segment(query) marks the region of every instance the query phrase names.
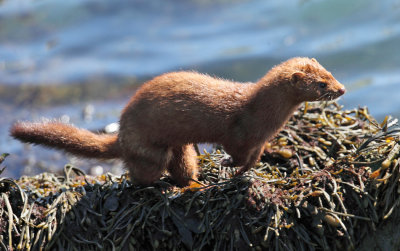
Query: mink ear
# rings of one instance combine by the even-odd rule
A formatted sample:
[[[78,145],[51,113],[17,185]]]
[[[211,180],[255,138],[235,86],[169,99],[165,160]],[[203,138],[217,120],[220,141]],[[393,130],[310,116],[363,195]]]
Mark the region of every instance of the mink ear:
[[[291,79],[292,83],[297,83],[299,81],[303,80],[303,79],[305,76],[306,75],[302,72],[296,72],[292,74]]]
[[[314,58],[311,58],[312,61],[316,62],[318,61]]]

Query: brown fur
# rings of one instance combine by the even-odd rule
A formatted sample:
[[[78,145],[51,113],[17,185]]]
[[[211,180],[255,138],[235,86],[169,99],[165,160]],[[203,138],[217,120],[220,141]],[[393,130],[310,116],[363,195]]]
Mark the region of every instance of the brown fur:
[[[97,135],[85,130],[56,122],[40,123],[16,123],[11,129],[11,135],[24,142],[42,144],[61,149],[82,156],[100,158],[122,158],[130,172],[132,179],[141,184],[150,184],[159,179],[164,170],[168,170],[174,180],[181,185],[187,185],[190,180],[196,178],[198,171],[195,151],[192,144],[200,142],[213,142],[222,144],[233,160],[228,164],[241,167],[237,174],[243,173],[256,164],[262,152],[265,141],[274,136],[284,125],[298,106],[304,101],[328,100],[339,97],[345,92],[344,86],[340,83],[314,59],[304,58],[293,58],[273,68],[258,83],[237,83],[193,72],[174,72],[161,75],[145,83],[133,96],[123,111],[120,120],[120,130],[118,135]],[[321,87],[318,82],[326,82],[326,88]]]

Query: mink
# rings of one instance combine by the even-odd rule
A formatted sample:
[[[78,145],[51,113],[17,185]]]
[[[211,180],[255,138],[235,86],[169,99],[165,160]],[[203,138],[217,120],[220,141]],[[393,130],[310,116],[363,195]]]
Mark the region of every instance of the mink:
[[[224,165],[240,167],[236,175],[243,174],[257,163],[262,153],[265,142],[278,133],[301,103],[305,101],[331,100],[337,98],[345,93],[345,87],[340,83],[322,66],[314,59],[297,57],[288,60],[274,67],[256,83],[239,83],[194,72],[174,72],[162,74],[143,84],[130,100],[122,112],[120,119],[120,128],[118,134],[98,134],[56,121],[35,123],[25,122],[17,122],[11,128],[10,132],[13,137],[24,142],[44,145],[84,157],[107,159],[118,158],[122,159],[134,182],[143,185],[149,185],[160,179],[163,172],[167,170],[175,182],[184,187],[197,178],[198,172],[198,164],[193,144],[207,142],[221,144],[231,157],[230,161],[224,161]]]

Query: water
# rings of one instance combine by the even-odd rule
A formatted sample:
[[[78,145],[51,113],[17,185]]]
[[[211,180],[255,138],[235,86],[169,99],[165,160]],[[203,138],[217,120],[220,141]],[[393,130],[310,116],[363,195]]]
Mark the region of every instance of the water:
[[[43,117],[60,117],[67,114],[71,122],[85,128],[96,129],[118,120],[119,112],[136,86],[143,80],[166,71],[192,69],[240,81],[256,81],[273,65],[294,56],[316,57],[350,91],[339,101],[348,108],[367,105],[374,116],[382,120],[387,113],[400,118],[400,1],[346,0],[319,0],[256,1],[166,0],[136,0],[132,1],[118,0],[111,1],[85,0],[54,1],[46,0],[0,0],[0,110],[3,119],[0,123],[0,150],[12,154],[7,160],[6,176],[16,176],[38,172],[38,162],[43,161],[43,166],[57,166],[68,161],[63,155],[37,147],[27,149],[8,137],[8,128],[13,121],[26,119],[37,120]],[[82,109],[88,104],[95,104],[94,119],[85,121],[82,117]],[[22,166],[32,166],[29,172]]]

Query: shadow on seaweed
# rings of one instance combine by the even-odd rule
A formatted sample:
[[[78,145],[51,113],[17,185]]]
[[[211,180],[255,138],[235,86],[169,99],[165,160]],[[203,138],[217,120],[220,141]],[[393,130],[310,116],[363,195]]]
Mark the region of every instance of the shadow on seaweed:
[[[47,248],[68,249],[72,247],[89,250],[101,249],[134,250],[171,250],[175,248],[179,250],[200,250],[210,248],[220,250],[248,250],[253,237],[251,233],[243,223],[244,218],[249,219],[248,209],[246,205],[249,183],[243,179],[234,184],[228,183],[211,185],[200,189],[186,190],[176,188],[162,181],[151,187],[133,187],[125,180],[121,182],[107,182],[103,185],[87,185],[83,187],[85,191],[83,196],[75,203],[64,217]]]

